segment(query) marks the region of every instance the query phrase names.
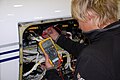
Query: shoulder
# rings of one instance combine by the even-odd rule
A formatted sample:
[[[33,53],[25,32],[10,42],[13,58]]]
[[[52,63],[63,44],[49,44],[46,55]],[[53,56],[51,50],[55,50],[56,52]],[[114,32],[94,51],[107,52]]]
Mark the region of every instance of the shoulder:
[[[81,77],[85,79],[86,80],[111,80],[107,78],[111,77],[110,76],[110,75],[107,70],[106,67],[102,61],[97,57],[96,56],[94,51],[96,51],[94,49],[92,50],[92,49],[87,51],[83,51],[84,53],[79,57],[76,70],[78,72],[76,74],[80,73]]]

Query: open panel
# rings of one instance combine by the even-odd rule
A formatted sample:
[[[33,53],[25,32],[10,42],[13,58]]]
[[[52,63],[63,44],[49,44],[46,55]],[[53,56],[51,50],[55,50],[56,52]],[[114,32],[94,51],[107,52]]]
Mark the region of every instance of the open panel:
[[[78,30],[78,25],[77,21],[71,18],[58,18],[60,19],[55,19],[39,21],[27,22],[23,22],[19,23],[19,28],[20,50],[20,80],[45,80],[45,70],[43,69],[41,64],[44,64],[45,58],[44,60],[44,56],[38,44],[39,40],[38,41],[35,39],[40,39],[42,36],[42,32],[47,28],[52,26],[53,27],[61,34],[66,35],[64,36],[68,37],[74,41],[79,42],[83,41],[82,40],[81,30],[79,28]],[[74,69],[76,60],[76,58],[68,53],[68,52],[61,48],[57,45],[56,45],[58,52],[62,57],[63,58],[63,62],[60,68],[60,70],[63,74],[63,76],[65,79],[66,80],[72,80],[73,76]],[[71,62],[70,63],[71,66],[68,66],[67,64],[70,64],[67,62]],[[70,58],[69,61],[67,61],[68,59],[66,58]],[[67,67],[65,67],[66,65],[67,65]]]

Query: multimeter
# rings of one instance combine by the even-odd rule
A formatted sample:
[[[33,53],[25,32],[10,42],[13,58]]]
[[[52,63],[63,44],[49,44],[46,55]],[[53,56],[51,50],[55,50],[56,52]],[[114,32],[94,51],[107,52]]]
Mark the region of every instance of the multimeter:
[[[48,38],[47,38],[39,42],[39,45],[43,53],[48,55],[49,56],[49,60],[52,65],[56,68],[60,65],[60,62],[61,58],[57,51],[57,50],[53,41],[50,37]]]

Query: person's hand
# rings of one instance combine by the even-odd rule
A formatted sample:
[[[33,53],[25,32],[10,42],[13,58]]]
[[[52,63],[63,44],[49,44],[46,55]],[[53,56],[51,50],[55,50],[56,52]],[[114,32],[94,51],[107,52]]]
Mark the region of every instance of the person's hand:
[[[49,58],[49,57],[46,53],[45,56],[45,63],[46,69],[50,69],[55,67],[51,64],[50,65]]]
[[[52,27],[51,27],[47,28],[47,29],[43,31],[43,33],[42,37],[45,38],[50,37],[54,40],[55,40],[59,37],[59,33]]]

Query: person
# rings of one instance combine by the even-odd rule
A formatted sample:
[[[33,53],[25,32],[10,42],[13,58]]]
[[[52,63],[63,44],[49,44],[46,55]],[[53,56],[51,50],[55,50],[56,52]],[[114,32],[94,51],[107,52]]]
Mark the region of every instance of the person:
[[[71,8],[73,18],[74,18],[78,21],[79,25],[79,27],[90,42],[88,45],[87,45],[76,43],[67,38],[66,38],[62,35],[58,34],[55,30],[56,29],[51,28],[50,34],[49,31],[47,29],[45,30],[54,41],[60,46],[69,52],[76,56],[78,56],[74,75],[74,80],[120,80],[120,22],[117,18],[118,10],[117,4],[118,6],[118,0],[72,0],[72,10]],[[48,55],[45,55],[47,72],[46,72],[48,80],[62,80],[62,79],[57,72],[57,70],[49,63],[49,59]]]

